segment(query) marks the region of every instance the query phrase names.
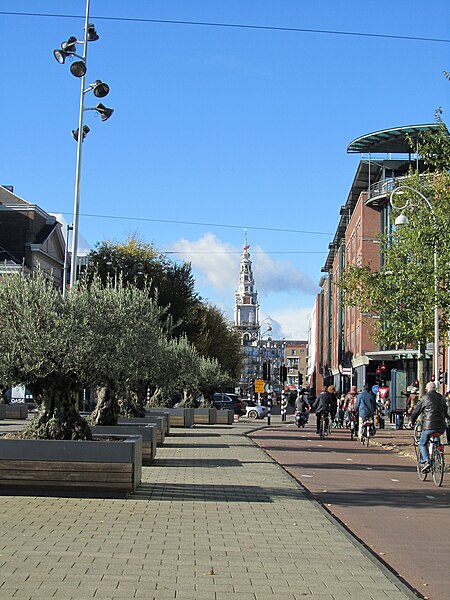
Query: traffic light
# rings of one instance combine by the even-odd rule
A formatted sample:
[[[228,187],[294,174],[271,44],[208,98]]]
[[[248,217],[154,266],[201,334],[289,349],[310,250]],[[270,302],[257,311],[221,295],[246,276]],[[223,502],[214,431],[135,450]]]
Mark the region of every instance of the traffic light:
[[[439,384],[443,384],[447,382],[447,375],[445,371],[439,370]]]
[[[299,372],[298,377],[298,382],[299,386],[303,384],[303,374]]]
[[[270,381],[270,362],[266,361],[264,361],[263,366],[263,379],[266,381]]]
[[[287,368],[285,365],[281,365],[280,367],[279,374],[279,378],[281,383],[284,383],[286,380],[287,382]]]

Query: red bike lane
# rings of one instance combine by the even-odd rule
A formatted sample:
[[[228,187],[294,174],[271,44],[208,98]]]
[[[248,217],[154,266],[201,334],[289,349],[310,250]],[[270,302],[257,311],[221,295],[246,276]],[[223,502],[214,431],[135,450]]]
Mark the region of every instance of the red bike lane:
[[[292,424],[282,426],[264,428],[252,433],[251,438],[310,492],[314,498],[336,517],[361,541],[400,576],[426,598],[436,600],[450,597],[450,473],[445,473],[443,487],[437,488],[429,475],[427,481],[419,482],[416,471],[416,463],[413,459],[412,432],[401,432],[401,450],[378,446],[379,442],[394,444],[397,432],[391,430],[376,436],[368,449],[357,440],[351,441],[348,429],[335,430],[322,441],[310,424],[304,429],[299,429]]]

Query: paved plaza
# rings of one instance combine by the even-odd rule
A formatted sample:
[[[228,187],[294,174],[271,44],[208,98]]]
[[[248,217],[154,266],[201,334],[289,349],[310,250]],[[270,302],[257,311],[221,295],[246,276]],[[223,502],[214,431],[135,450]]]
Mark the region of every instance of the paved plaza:
[[[174,429],[158,452],[154,466],[143,468],[143,481],[136,494],[128,499],[97,499],[1,496],[3,520],[0,541],[0,598],[29,599],[55,598],[61,600],[142,598],[148,600],[227,600],[296,600],[311,597],[324,600],[393,600],[417,597],[333,520],[303,488],[245,434],[255,429],[255,423],[242,421],[232,425],[198,426],[188,429]]]

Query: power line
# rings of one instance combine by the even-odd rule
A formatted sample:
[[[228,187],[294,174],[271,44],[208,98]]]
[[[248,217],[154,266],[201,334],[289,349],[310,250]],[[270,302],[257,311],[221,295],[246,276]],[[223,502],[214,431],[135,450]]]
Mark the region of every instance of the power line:
[[[392,39],[412,41],[421,41],[443,43],[450,43],[450,39],[388,34],[382,34],[362,32],[334,30],[328,30],[305,28],[274,26],[255,25],[251,24],[229,23],[193,21],[140,18],[97,16],[91,16],[92,19],[126,22],[151,23],[157,24],[180,25],[212,27],[225,28],[243,29],[290,32],[297,33],[309,33],[325,35],[336,35],[388,39]],[[0,15],[11,16],[43,17],[52,18],[77,18],[84,19],[83,15],[72,15],[52,13],[35,13],[4,11],[0,11]]]
[[[146,222],[166,223],[184,225],[191,225],[222,228],[246,229],[287,233],[307,234],[316,235],[323,235],[330,236],[334,234],[329,232],[325,232],[301,230],[278,228],[251,226],[245,225],[223,224],[217,223],[195,222],[178,220],[160,219],[141,217],[134,217],[115,215],[105,215],[97,214],[79,213],[80,216],[91,218],[99,218],[121,220],[141,221]],[[72,215],[73,213],[50,210],[49,212],[52,214]]]

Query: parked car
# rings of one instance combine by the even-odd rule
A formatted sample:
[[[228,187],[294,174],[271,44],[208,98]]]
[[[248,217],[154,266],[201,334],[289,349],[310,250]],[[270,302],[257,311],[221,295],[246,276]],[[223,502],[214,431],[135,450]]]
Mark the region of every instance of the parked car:
[[[245,400],[245,409],[246,411],[245,416],[254,419],[267,417],[267,407],[256,404],[254,401],[249,400]]]
[[[215,407],[220,410],[228,409],[234,411],[234,414],[242,415],[246,415],[246,410],[244,405],[241,399],[237,394],[229,393],[219,393],[214,394],[213,402]]]

